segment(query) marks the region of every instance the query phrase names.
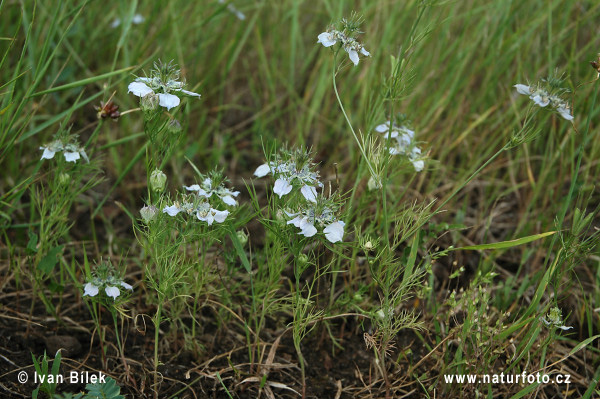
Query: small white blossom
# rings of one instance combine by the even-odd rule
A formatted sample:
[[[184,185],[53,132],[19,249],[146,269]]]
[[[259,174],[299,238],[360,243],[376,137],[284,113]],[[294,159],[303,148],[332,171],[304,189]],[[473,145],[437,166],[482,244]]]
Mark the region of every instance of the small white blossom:
[[[420,150],[413,142],[415,131],[404,125],[399,126],[388,121],[375,127],[375,131],[384,134],[387,139],[394,139],[395,141],[390,145],[389,152],[392,155],[403,155],[408,157],[416,171],[419,172],[424,169],[425,163]]]
[[[515,84],[514,86],[518,93],[524,95],[528,95],[531,100],[537,105],[544,108],[549,105],[563,118],[571,122],[574,118],[571,112],[570,105],[564,100],[556,94],[552,94],[540,87],[534,87],[522,84]]]
[[[546,317],[541,317],[540,319],[546,326],[551,327],[558,328],[564,331],[574,328],[571,326],[565,326],[562,317],[562,313],[559,307],[552,307]]]
[[[273,190],[280,198],[290,193],[294,187],[300,187],[300,192],[307,201],[316,202],[317,191],[317,187],[322,188],[323,184],[318,179],[318,173],[313,171],[313,165],[308,153],[302,150],[298,150],[288,155],[290,159],[269,162],[259,166],[254,173],[256,177],[263,177],[271,173],[276,179]]]
[[[100,292],[100,288],[104,288],[104,293],[109,297],[116,299],[121,294],[119,287],[130,291],[134,288],[129,284],[124,282],[121,278],[117,276],[114,268],[110,262],[101,262],[96,268],[93,273],[93,278],[85,284],[83,297],[84,296],[96,297]]]
[[[54,158],[55,154],[62,151],[66,161],[75,163],[78,160],[82,158],[89,162],[89,159],[84,149],[76,144],[75,143],[65,142],[62,140],[58,139],[47,145],[39,147],[40,150],[44,150],[41,159],[50,159]]]
[[[295,213],[285,212],[288,217],[293,217],[286,222],[302,230],[298,233],[307,237],[313,237],[318,231],[317,226],[323,226],[323,231],[326,239],[332,243],[335,243],[343,240],[345,223],[337,219],[330,208],[307,203],[307,206]]]
[[[365,56],[370,56],[370,53],[355,39],[346,35],[338,30],[331,29],[318,35],[318,43],[320,43],[326,47],[330,47],[339,42],[341,43],[342,47],[348,54],[350,59],[356,67],[359,62],[359,53]]]
[[[184,81],[179,81],[179,70],[170,63],[167,66],[159,62],[155,64],[155,68],[152,70],[151,77],[137,77],[128,87],[128,91],[137,96],[142,98],[152,93],[157,95],[159,99],[159,105],[169,110],[180,104],[180,99],[177,95],[171,93],[184,94],[191,96],[200,97],[200,94],[183,89],[185,85]]]
[[[238,196],[241,193],[238,191],[233,191],[225,186],[221,183],[215,184],[213,182],[213,178],[209,177],[206,177],[201,184],[196,184],[189,186],[183,186],[187,191],[191,191],[196,193],[200,197],[209,198],[214,195],[221,199],[224,203],[230,206],[237,206],[237,201],[233,198]],[[220,180],[217,176],[214,178]]]
[[[175,216],[182,212],[190,215],[194,215],[198,220],[206,222],[208,225],[212,225],[214,222],[223,223],[229,214],[229,210],[222,211],[212,208],[205,200],[197,201],[183,202],[175,202],[173,205],[163,208],[163,213],[167,213],[170,216]]]

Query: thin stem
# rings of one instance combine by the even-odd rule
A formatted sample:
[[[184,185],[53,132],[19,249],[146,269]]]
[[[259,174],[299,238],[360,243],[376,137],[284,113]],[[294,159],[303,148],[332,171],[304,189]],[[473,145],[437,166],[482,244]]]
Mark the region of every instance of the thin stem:
[[[334,91],[339,105],[349,127],[362,155],[366,162],[370,172],[373,177],[376,177],[376,174],[371,164],[361,143],[356,133],[353,128],[352,124],[346,112],[342,102],[340,98],[336,83],[336,65],[337,53],[336,51],[332,68],[332,78]]]

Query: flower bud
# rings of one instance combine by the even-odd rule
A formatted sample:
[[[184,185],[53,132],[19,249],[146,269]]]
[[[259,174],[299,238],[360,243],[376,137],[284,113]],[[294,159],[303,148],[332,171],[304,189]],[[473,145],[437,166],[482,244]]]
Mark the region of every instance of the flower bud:
[[[179,134],[182,130],[182,127],[180,123],[177,119],[171,119],[168,124],[167,127],[168,132],[169,132],[175,135]]]
[[[143,112],[146,113],[150,113],[155,111],[158,109],[160,100],[158,95],[152,92],[147,94],[143,97],[142,98],[140,102],[140,106]]]
[[[368,188],[370,191],[382,189],[382,185],[380,181],[372,176],[371,176],[368,182]]]
[[[302,266],[306,265],[308,263],[309,259],[307,255],[305,254],[300,254],[298,257],[298,263]]]
[[[157,169],[151,173],[150,180],[150,186],[152,190],[158,193],[162,192],[165,188],[167,179],[167,176],[161,171]]]
[[[242,230],[240,230],[236,232],[236,235],[242,246],[245,246],[248,241],[248,235]]]
[[[58,177],[58,181],[60,185],[65,186],[69,184],[71,180],[70,174],[62,172]]]
[[[153,220],[155,219],[158,212],[158,210],[155,206],[151,205],[152,206],[144,206],[140,211],[141,216],[145,223],[148,224]]]

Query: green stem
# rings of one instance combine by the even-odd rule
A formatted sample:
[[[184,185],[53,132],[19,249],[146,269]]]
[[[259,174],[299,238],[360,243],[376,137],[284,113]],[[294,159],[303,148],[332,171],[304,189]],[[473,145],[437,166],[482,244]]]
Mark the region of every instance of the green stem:
[[[371,164],[361,143],[356,133],[353,128],[352,124],[346,112],[342,102],[340,98],[336,83],[336,67],[337,51],[334,57],[334,61],[332,67],[332,78],[334,91],[339,105],[347,123],[358,146],[360,151],[366,162],[370,172],[373,177],[377,176]]]

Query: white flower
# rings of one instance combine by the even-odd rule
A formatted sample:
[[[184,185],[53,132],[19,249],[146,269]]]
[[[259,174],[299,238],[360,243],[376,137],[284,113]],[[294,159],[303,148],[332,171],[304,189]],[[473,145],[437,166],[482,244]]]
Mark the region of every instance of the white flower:
[[[345,222],[337,220],[329,208],[325,208],[321,211],[316,211],[312,204],[307,207],[309,208],[304,209],[297,213],[290,213],[286,211],[285,212],[288,217],[294,217],[286,223],[291,224],[302,230],[298,234],[304,235],[306,237],[312,237],[319,231],[315,225],[326,226],[323,230],[326,239],[332,243],[342,241],[344,233]]]
[[[124,288],[129,290],[133,290],[133,288],[130,284],[123,282],[121,282],[120,285]]]
[[[227,210],[223,211],[216,210],[212,208],[204,211],[199,209],[196,213],[196,216],[199,220],[204,221],[210,226],[216,221],[218,223],[223,223],[227,217],[229,213]]]
[[[294,186],[299,187],[302,194],[307,201],[316,202],[317,187],[323,187],[323,185],[318,179],[318,174],[312,171],[313,165],[310,159],[309,154],[300,150],[287,155],[291,157],[286,161],[269,162],[258,167],[253,174],[258,177],[263,177],[270,173],[277,178],[274,184],[273,192],[281,197],[290,193]]]
[[[38,147],[39,149],[44,151],[40,160],[47,159],[53,159],[56,153],[62,151],[66,161],[69,162],[75,162],[83,157],[89,163],[89,159],[84,149],[73,143],[65,143],[61,140],[55,140],[55,141],[45,146]]]
[[[330,47],[334,45],[339,41],[342,45],[342,47],[348,54],[350,59],[356,67],[359,62],[359,52],[365,56],[370,56],[370,53],[358,42],[353,38],[345,35],[341,32],[336,30],[329,30],[318,35],[318,39],[317,43],[321,43],[324,47]]]
[[[93,284],[88,282],[84,287],[84,292],[83,296],[88,296],[93,297],[97,295],[99,291],[99,287],[98,287]]]
[[[116,299],[120,294],[120,289],[119,291],[118,287],[112,286],[106,286],[105,288],[105,292],[107,296],[111,297],[116,300]]]
[[[216,187],[213,187],[212,178],[208,177],[203,180],[202,185],[196,184],[189,186],[183,186],[188,191],[192,191],[196,193],[199,197],[209,198],[213,195],[217,196],[226,204],[232,206],[237,206],[237,201],[232,197],[236,197],[241,193],[238,191],[233,191],[222,184],[220,184]]]
[[[519,94],[528,95],[531,100],[537,105],[541,107],[547,107],[549,104],[560,116],[571,122],[574,118],[570,110],[568,103],[561,99],[558,95],[550,94],[545,90],[539,87],[533,87],[521,84],[515,84],[514,86]]]
[[[159,98],[159,105],[169,110],[181,104],[178,96],[170,93],[171,91],[197,97],[201,97],[200,94],[183,89],[184,83],[176,80],[171,80],[164,82],[157,78],[139,77],[133,82],[128,85],[128,91],[141,98],[151,93],[157,94]]]
[[[423,171],[425,163],[421,155],[421,150],[416,146],[413,143],[415,132],[406,126],[405,125],[399,126],[388,121],[375,127],[375,131],[385,134],[386,138],[391,139],[395,139],[395,143],[389,146],[389,151],[390,155],[404,155],[408,157],[417,172]],[[372,190],[371,186],[368,187]]]

